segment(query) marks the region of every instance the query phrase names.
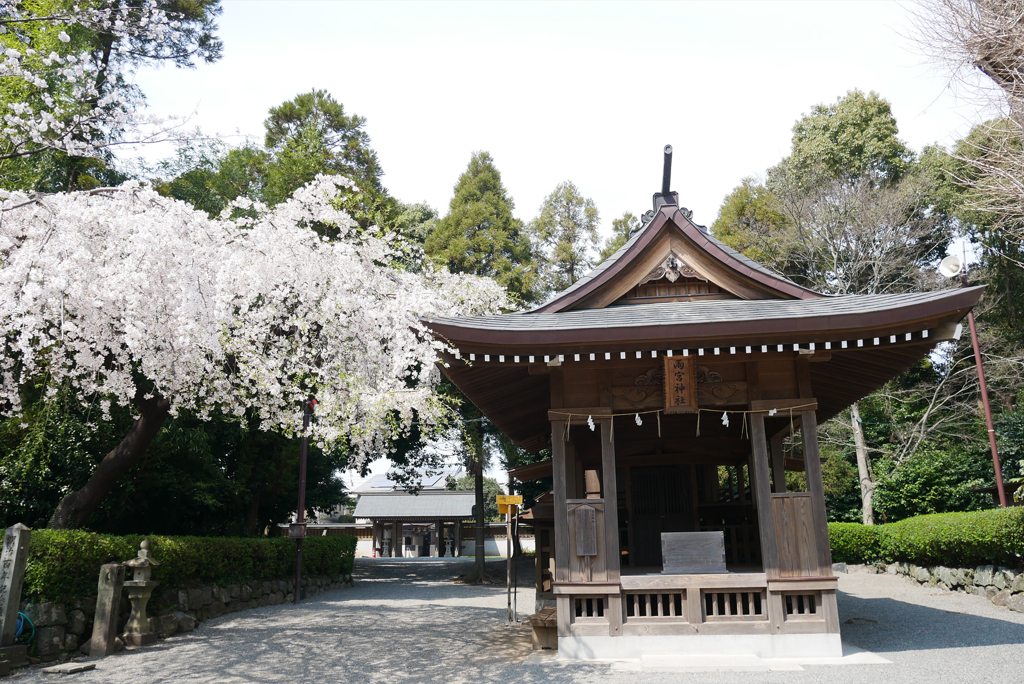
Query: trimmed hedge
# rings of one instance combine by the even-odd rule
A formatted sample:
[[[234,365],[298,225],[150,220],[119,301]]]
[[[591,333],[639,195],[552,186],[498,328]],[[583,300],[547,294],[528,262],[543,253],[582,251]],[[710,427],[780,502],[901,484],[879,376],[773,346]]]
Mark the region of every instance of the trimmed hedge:
[[[923,566],[941,566],[970,568],[988,564],[1024,568],[1024,508],[1013,507],[983,511],[924,515],[885,525],[867,526],[854,523],[829,523],[829,535],[834,561],[850,563],[905,562]]]
[[[868,526],[857,523],[842,523],[838,522],[828,524],[831,550],[833,562],[838,562],[855,564],[860,563],[871,563],[881,560],[881,526]]]
[[[161,564],[153,570],[153,579],[162,582],[159,590],[211,584],[223,585],[258,580],[275,580],[295,574],[296,541],[285,538],[213,538],[209,537],[117,536],[78,531],[48,530],[33,530],[26,568],[23,599],[30,602],[65,602],[73,598],[96,596],[99,569],[104,563],[123,562],[135,557],[142,539],[150,540],[151,556]],[[320,537],[307,537],[303,547],[303,575],[351,573],[357,538],[347,535]]]

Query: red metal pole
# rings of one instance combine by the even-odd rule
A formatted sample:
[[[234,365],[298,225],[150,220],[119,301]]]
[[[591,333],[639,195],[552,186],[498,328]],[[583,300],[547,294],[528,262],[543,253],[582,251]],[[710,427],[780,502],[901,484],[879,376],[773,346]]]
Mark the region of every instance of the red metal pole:
[[[998,453],[987,388],[981,357],[973,312],[968,312],[968,318],[979,381],[990,446],[994,467],[997,490],[1001,507],[1005,508],[1007,504],[1006,496]]]

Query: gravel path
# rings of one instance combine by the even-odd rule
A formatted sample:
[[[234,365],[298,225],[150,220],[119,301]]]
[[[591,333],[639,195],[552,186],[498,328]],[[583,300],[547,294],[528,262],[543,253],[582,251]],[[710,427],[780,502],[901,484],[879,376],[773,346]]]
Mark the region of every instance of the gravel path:
[[[429,561],[359,559],[355,568],[356,586],[323,594],[300,604],[255,609],[209,621],[190,634],[177,636],[145,649],[120,654],[98,661],[95,671],[69,675],[70,681],[135,684],[154,682],[224,683],[273,682],[419,682],[437,683],[502,682],[525,684],[545,682],[817,682],[835,684],[880,681],[889,684],[908,682],[1024,682],[1024,615],[999,608],[982,598],[921,587],[903,578],[885,575],[855,574],[840,576],[840,605],[844,641],[892,660],[893,665],[819,666],[791,672],[731,673],[652,673],[615,671],[609,664],[566,663],[531,655],[528,626],[505,627],[505,586],[470,587],[453,583],[453,577],[469,568],[468,559]],[[532,574],[523,566],[518,603],[523,613],[533,608]],[[17,673],[7,681],[20,684],[55,680],[35,667]],[[493,563],[493,572],[503,578],[504,563]]]

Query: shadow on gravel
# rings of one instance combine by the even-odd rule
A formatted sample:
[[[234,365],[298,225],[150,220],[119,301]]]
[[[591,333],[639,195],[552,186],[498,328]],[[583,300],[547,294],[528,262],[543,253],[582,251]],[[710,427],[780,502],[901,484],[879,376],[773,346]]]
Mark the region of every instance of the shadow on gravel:
[[[877,653],[986,646],[1021,645],[1024,641],[1024,626],[1013,622],[927,607],[889,598],[862,598],[839,591],[839,603],[842,640]]]

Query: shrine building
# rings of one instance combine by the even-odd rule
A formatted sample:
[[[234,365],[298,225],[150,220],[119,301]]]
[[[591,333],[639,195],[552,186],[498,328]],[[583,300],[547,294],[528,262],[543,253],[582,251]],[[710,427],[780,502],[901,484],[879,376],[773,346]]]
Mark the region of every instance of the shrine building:
[[[941,342],[953,339],[958,323],[983,294],[979,287],[921,293],[827,296],[800,286],[727,247],[694,222],[666,183],[642,225],[616,253],[553,299],[530,311],[500,315],[425,320],[434,333],[459,351],[446,357],[443,372],[510,440],[532,452],[551,448],[552,459],[514,472],[521,481],[552,476],[554,489],[529,514],[537,531],[538,597],[552,602],[561,658],[633,658],[648,654],[751,654],[763,657],[841,656],[840,627],[818,447],[818,425],[904,372]]]

